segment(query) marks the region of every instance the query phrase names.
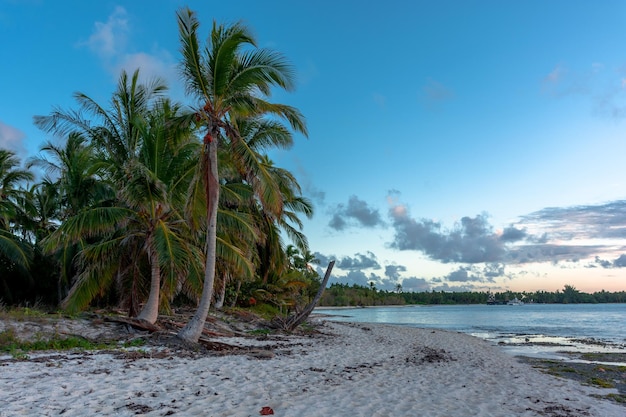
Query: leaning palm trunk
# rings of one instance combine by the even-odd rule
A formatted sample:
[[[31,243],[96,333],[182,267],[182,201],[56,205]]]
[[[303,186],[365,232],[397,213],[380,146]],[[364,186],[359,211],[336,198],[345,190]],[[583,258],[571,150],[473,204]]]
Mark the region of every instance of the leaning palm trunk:
[[[213,294],[213,289],[215,277],[216,262],[217,226],[217,213],[219,197],[218,169],[217,164],[217,144],[218,133],[213,131],[214,135],[207,134],[204,147],[202,172],[206,174],[203,177],[207,199],[207,221],[206,258],[204,282],[200,303],[194,315],[187,325],[180,330],[177,337],[185,341],[196,343],[199,339],[205,324]]]
[[[158,317],[158,313],[160,297],[160,269],[158,255],[155,250],[151,247],[152,243],[152,238],[149,238],[148,245],[148,250],[151,267],[151,280],[149,297],[144,307],[137,318],[141,320],[144,320],[152,324],[156,323]]]
[[[329,264],[322,282],[318,291],[316,295],[313,300],[307,305],[301,313],[297,313],[289,317],[285,322],[281,323],[284,329],[291,331],[295,330],[296,328],[308,318],[317,304],[321,298],[325,289],[331,274],[333,268],[336,260],[332,260]]]

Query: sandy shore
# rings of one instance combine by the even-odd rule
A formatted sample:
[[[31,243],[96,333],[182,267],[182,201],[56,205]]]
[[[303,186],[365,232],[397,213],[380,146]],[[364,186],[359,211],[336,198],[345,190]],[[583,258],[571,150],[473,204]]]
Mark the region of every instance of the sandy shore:
[[[322,322],[319,333],[309,336],[279,336],[260,340],[252,338],[219,338],[222,342],[255,348],[245,354],[223,355],[217,354],[187,355],[170,348],[148,348],[132,353],[96,352],[70,353],[50,352],[30,355],[30,360],[18,361],[6,356],[0,357],[0,417],[17,416],[239,416],[258,416],[264,410],[278,416],[510,416],[593,417],[626,415],[626,407],[592,396],[596,394],[606,395],[609,390],[583,386],[573,381],[546,375],[508,355],[484,341],[467,335],[445,331],[380,325]]]

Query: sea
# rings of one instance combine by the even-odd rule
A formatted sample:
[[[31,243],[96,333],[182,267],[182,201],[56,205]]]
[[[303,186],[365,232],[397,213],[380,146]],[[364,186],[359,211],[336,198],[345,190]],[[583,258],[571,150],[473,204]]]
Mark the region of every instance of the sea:
[[[626,304],[524,304],[522,305],[472,305],[382,306],[358,308],[316,308],[313,313],[325,316],[328,320],[387,324],[449,330],[465,333],[484,339],[513,355],[567,360],[569,357],[562,352],[603,353],[626,353]]]

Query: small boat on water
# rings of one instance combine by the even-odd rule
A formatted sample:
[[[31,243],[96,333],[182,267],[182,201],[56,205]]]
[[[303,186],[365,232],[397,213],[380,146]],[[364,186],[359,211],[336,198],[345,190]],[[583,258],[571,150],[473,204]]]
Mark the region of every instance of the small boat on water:
[[[520,300],[516,297],[514,299],[507,302],[507,305],[523,305],[524,303],[524,302]]]

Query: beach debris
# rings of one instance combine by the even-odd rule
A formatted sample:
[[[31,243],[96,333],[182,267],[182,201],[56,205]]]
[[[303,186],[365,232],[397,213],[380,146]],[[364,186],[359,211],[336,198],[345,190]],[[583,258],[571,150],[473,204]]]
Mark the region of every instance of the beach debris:
[[[437,363],[454,361],[456,360],[450,354],[443,349],[435,349],[430,347],[424,346],[419,346],[415,348],[415,353],[405,359],[407,363],[419,364],[430,363]]]
[[[271,407],[265,406],[261,408],[260,415],[274,415],[274,411]]]
[[[151,333],[158,332],[163,330],[159,325],[150,323],[145,320],[133,318],[118,316],[105,316],[103,319],[106,321],[114,322],[124,324],[136,330],[145,331]]]
[[[257,359],[265,360],[274,358],[275,354],[272,351],[268,350],[259,349],[249,350],[248,355],[250,356]]]

